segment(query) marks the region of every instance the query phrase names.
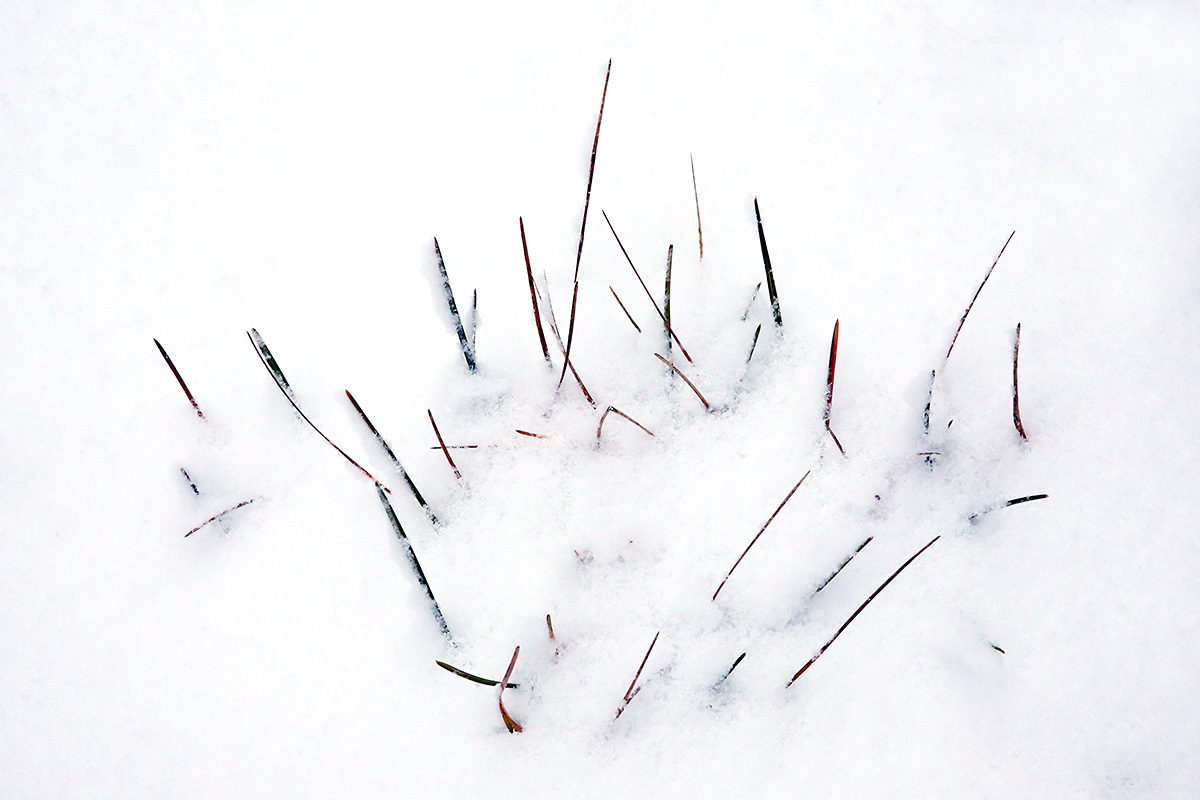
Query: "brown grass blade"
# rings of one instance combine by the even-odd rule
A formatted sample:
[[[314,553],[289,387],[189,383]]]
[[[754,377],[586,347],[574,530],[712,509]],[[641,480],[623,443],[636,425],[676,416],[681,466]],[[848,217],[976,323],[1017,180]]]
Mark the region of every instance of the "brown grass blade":
[[[609,413],[614,413],[627,420],[650,436],[654,436],[653,432],[646,428],[631,417],[613,406],[609,406],[601,417],[597,431],[597,445],[598,447],[601,437],[604,423],[607,418]]]
[[[874,591],[842,625],[838,630],[820,649],[791,679],[784,688],[790,687],[832,644],[865,608],[871,602],[908,566],[939,539],[940,535],[935,537],[905,562],[886,580]]]
[[[655,356],[682,378],[698,397],[708,411],[712,410],[711,406],[704,396],[691,380],[677,367],[671,362],[660,354],[655,353]]]
[[[689,157],[693,182],[694,195],[697,214],[699,252],[699,257],[702,261],[703,255],[703,246],[702,227],[698,194],[694,164],[694,158],[690,152]]]
[[[846,454],[838,439],[832,430],[830,420],[834,386],[840,320],[835,320],[835,325],[833,330],[828,370],[826,403],[824,413],[824,422],[825,428],[832,438],[841,453],[845,458]]]
[[[430,421],[441,448],[457,479],[461,481],[463,477],[452,458],[440,432],[437,426],[431,411],[427,409]]]
[[[642,332],[640,327],[628,311],[611,285],[609,287],[614,298],[631,323],[635,328],[639,334]]]
[[[224,516],[253,502],[255,498],[241,502],[211,517],[195,527],[185,534],[183,538],[186,538],[199,530],[209,524]]]
[[[560,352],[563,356],[564,360],[577,382],[582,394],[589,404],[595,407],[596,403],[587,389],[569,357],[557,326],[552,304],[547,286],[545,291],[546,309],[551,331]],[[545,284],[545,276],[543,272],[543,281]]]
[[[509,732],[512,733],[522,732],[523,728],[508,714],[503,703],[503,692],[505,687],[509,685],[509,679],[513,671],[519,652],[519,645],[515,649],[498,691],[497,696],[499,708],[503,720]]]
[[[192,393],[187,386],[178,370],[160,342],[155,338],[153,340],[162,356],[182,389],[196,412],[201,419],[206,419]]]
[[[719,593],[734,571],[761,536],[802,484],[811,473],[811,469],[799,480],[764,524],[732,566],[714,593],[712,600],[715,601]]]
[[[540,344],[547,364],[552,363],[542,325],[535,284],[529,254],[523,222],[523,218],[519,218],[520,231],[530,290],[534,318]]]
[[[1013,387],[1012,391],[1013,401],[1013,421],[1017,431],[1023,441],[1027,441],[1028,437],[1023,427],[1019,406],[1018,377],[1018,363],[1021,326],[1019,322],[1016,327],[1016,332],[1013,355]]]
[[[614,720],[618,719],[636,694],[640,691],[640,686],[635,690],[636,685],[661,632],[656,633],[627,691],[624,696],[623,701],[621,705],[616,712]]]
[[[607,215],[602,208],[602,214],[627,261],[633,270],[635,275],[663,322],[668,331],[690,364],[694,362],[671,327],[667,318],[640,275],[636,268]]]

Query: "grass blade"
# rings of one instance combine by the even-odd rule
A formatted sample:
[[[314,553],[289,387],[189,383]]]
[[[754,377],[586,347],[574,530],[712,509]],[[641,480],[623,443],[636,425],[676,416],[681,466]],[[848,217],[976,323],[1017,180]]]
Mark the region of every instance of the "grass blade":
[[[582,394],[589,404],[595,408],[596,404],[567,354],[566,348],[557,327],[549,292],[544,273],[543,272],[544,295],[546,299],[546,309],[551,331],[560,352],[563,356],[564,360],[577,382]]]
[[[782,320],[780,306],[774,279],[757,198],[755,198],[754,203],[759,241],[764,264],[769,295],[776,327],[782,330]]]
[[[425,500],[400,461],[393,451],[389,444],[382,436],[367,416],[353,396],[349,391],[345,389],[345,394],[363,421],[394,464],[413,495],[435,525],[438,521],[436,516]]]
[[[377,493],[383,507],[394,532],[404,548],[407,557],[420,585],[424,590],[429,600],[432,612],[441,631],[447,641],[453,644],[453,638],[413,548],[382,488],[377,485]]]
[[[638,680],[644,668],[661,632],[656,633],[633,679],[624,697],[621,705],[616,712],[614,720],[618,719],[636,694],[640,691],[640,687],[635,689]]]
[[[583,246],[586,228],[586,223],[592,189],[600,131],[612,63],[611,58],[608,63],[591,156],[585,202],[581,224],[581,229],[577,251],[577,257],[573,279],[574,287],[573,299],[568,329],[568,336],[564,353],[568,361],[573,341],[573,333],[576,315],[576,303],[578,294],[579,274]],[[567,368],[565,363],[560,377],[559,386],[564,380]]]
[[[181,467],[180,470],[183,476],[196,496],[200,496],[200,492],[197,486],[186,470],[186,469]]]
[[[666,348],[670,353],[671,345],[671,329],[670,325],[671,313],[671,278],[673,254],[673,245],[669,245],[668,252],[665,275],[664,304],[664,322],[666,337]]]
[[[671,362],[660,354],[655,353],[655,356],[684,380],[700,400],[708,411],[712,411],[712,407],[700,391],[690,379],[677,367]]]
[[[207,525],[217,520],[234,511],[254,502],[254,498],[241,502],[211,517],[195,527],[185,534],[183,538],[186,538]]]
[[[639,282],[662,320],[667,330],[678,345],[689,363],[694,363],[680,340],[671,327],[667,318],[643,280],[637,270],[607,215],[602,208],[602,213],[620,248],[627,260]]]
[[[499,709],[503,720],[509,732],[512,733],[523,732],[522,726],[512,719],[506,710],[503,703],[503,694],[504,688],[511,685],[509,681],[515,665],[519,652],[519,646],[516,646],[514,652],[499,688],[497,694]]]
[[[436,424],[433,416],[431,410],[427,410],[432,427],[438,440],[439,444],[457,479],[461,481],[463,477],[454,462]]]
[[[1019,403],[1018,380],[1018,363],[1021,326],[1019,322],[1016,327],[1016,332],[1013,356],[1013,387],[1012,391],[1013,401],[1013,421],[1016,429],[1023,441],[1027,441],[1028,438],[1023,426],[1020,414]]]
[[[275,360],[267,349],[265,343],[256,330],[252,329],[248,333],[257,353],[278,387],[301,418],[323,439],[351,464],[385,491],[390,494],[390,490],[318,429],[299,407],[295,400],[294,395]]]
[[[454,674],[476,683],[489,686],[498,686],[500,682],[495,680],[484,678],[467,672],[439,660],[435,660],[436,664],[446,670]],[[506,688],[519,688],[519,684],[511,683],[506,683]]]
[[[846,621],[838,630],[820,649],[791,679],[784,688],[790,687],[832,644],[853,621],[898,575],[926,550],[939,539],[940,535],[935,537],[902,565],[870,595]]]
[[[1049,495],[1043,493],[1011,499],[1003,502],[993,504],[969,516],[968,521],[973,522],[980,517],[995,510],[1042,499],[1047,499]]]
[[[160,342],[155,338],[153,340],[165,361],[196,412],[201,419],[206,419],[192,393],[187,386],[178,370]]]
[[[523,218],[519,218],[520,231],[530,290],[535,325],[544,357],[548,365],[552,364],[541,320],[540,311],[538,305],[537,294],[529,254],[523,222]]]
[[[948,359],[955,343],[969,313],[1000,258],[1015,234],[1015,229],[1010,235],[997,255],[963,314],[957,327],[949,347],[945,356],[944,361]]]
[[[830,422],[834,385],[840,320],[835,320],[835,325],[833,330],[828,370],[826,403],[824,413],[824,422],[825,428],[845,458],[846,454],[838,439],[832,430]]]
[[[650,436],[654,436],[653,432],[646,428],[631,417],[613,406],[609,406],[601,417],[597,431],[597,445],[598,447],[601,437],[604,423],[609,413],[614,413],[627,420]]]
[[[699,252],[699,257],[702,261],[703,255],[703,246],[702,227],[695,172],[694,163],[694,159],[689,152],[689,157],[693,182],[694,195],[697,214]]]
[[[745,657],[746,653],[744,652],[736,658],[732,665],[712,687],[714,690],[718,688],[729,678],[732,673]]]
[[[712,600],[715,601],[719,593],[733,572],[753,546],[803,483],[812,471],[806,473],[790,491],[777,508],[771,515],[732,566],[714,593]]]
[[[641,329],[628,311],[611,285],[609,287],[614,298],[631,323],[640,335]]]
[[[758,340],[761,332],[762,326],[760,323],[756,328],[749,353],[745,362],[749,363],[755,351]]]
[[[438,269],[443,282],[443,289],[450,312],[454,320],[462,351],[470,373],[476,372],[476,364],[474,350],[468,338],[454,298],[443,257],[441,252],[439,244],[435,236],[434,243]]]
[[[849,563],[853,558],[873,540],[873,537],[869,537],[863,542],[836,568],[821,583],[813,592],[814,595],[824,589]]]

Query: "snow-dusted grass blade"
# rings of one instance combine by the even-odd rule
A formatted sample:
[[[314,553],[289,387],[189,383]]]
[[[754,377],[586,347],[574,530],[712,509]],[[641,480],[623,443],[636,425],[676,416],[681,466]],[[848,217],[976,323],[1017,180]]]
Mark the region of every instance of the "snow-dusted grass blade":
[[[702,261],[703,255],[703,244],[702,227],[698,194],[694,164],[694,159],[691,153],[689,153],[689,160],[690,160],[697,217],[698,231],[699,257]]]
[[[527,275],[530,289],[534,320],[544,357],[548,365],[552,364],[541,320],[536,288],[529,255],[523,218],[519,218],[519,223],[525,262],[527,269]]]
[[[845,450],[831,428],[831,413],[835,376],[840,320],[835,320],[835,325],[833,330],[828,369],[826,402],[824,412],[824,425],[826,430],[832,438],[842,455],[846,456]]]
[[[742,315],[741,314],[740,321],[746,322],[753,307],[754,302],[757,298],[758,294],[761,290],[762,282],[760,281],[754,289]]]
[[[927,401],[924,407],[923,420],[924,433],[928,434],[930,430],[930,423],[932,400],[933,392],[936,379],[936,370],[931,370],[931,375],[927,397]]]
[[[463,477],[452,458],[440,432],[432,414],[431,410],[427,410],[431,424],[439,443],[441,449],[453,471],[457,479],[461,481]]]
[[[1048,498],[1049,494],[1037,494],[1016,498],[993,504],[969,516],[968,521],[973,522],[980,517],[995,510],[1029,502]]]
[[[573,341],[573,334],[576,316],[579,280],[579,274],[582,252],[586,229],[586,223],[592,189],[600,131],[612,63],[611,58],[608,63],[591,156],[584,208],[582,217],[573,282],[574,286],[573,297],[568,329],[568,335],[564,355],[565,360],[569,363],[569,356]],[[559,381],[560,386],[565,377],[567,367],[565,362]]]
[[[596,404],[567,354],[567,350],[558,329],[549,292],[544,273],[543,274],[544,295],[546,300],[546,311],[552,334],[568,368],[576,380],[582,394],[589,404],[595,408]]]
[[[438,521],[436,516],[420,492],[389,444],[374,426],[353,396],[349,391],[345,389],[345,394],[363,421],[394,464],[413,495],[429,517],[435,525]]]
[[[636,687],[637,682],[645,666],[661,632],[656,633],[628,689],[623,698],[622,703],[615,713],[614,721],[618,719],[636,694],[641,691],[641,687]]]
[[[278,387],[295,410],[308,425],[323,439],[350,463],[373,482],[382,487],[389,494],[390,490],[331,440],[319,429],[315,425],[299,407],[291,389],[279,368],[278,364],[267,349],[265,343],[256,330],[252,329],[248,334],[261,360]]]
[[[625,419],[637,427],[650,436],[654,436],[654,433],[628,415],[613,406],[609,406],[601,417],[597,430],[597,446],[599,446],[604,425],[609,413],[614,413]]]
[[[611,285],[609,287],[612,295],[621,309],[639,334],[642,332],[640,327],[629,312]]]
[[[689,363],[694,363],[678,336],[671,327],[667,318],[640,275],[615,230],[605,211],[602,208],[602,214],[621,250],[627,260],[639,282],[662,320],[667,331],[674,340]]]
[[[254,502],[255,498],[250,499],[239,503],[214,515],[184,534],[184,539],[211,523],[234,511]]]
[[[776,327],[782,330],[782,320],[780,306],[767,246],[758,202],[755,196],[754,203],[759,241],[764,264],[767,285]]]
[[[1015,234],[1015,229],[1010,235],[995,258],[974,295],[963,314],[953,336],[949,347],[945,356],[944,361],[948,359],[969,313],[1000,258]]]
[[[192,490],[196,496],[200,496],[200,492],[196,484],[189,474],[186,469],[181,467],[180,471]]]
[[[712,411],[712,407],[700,391],[690,379],[674,364],[660,354],[656,353],[654,355],[684,380],[700,400],[708,411]]]
[[[772,522],[811,473],[811,469],[799,480],[764,524],[750,542],[727,573],[714,593],[712,600],[715,601],[720,592],[736,568]]]
[[[407,557],[420,585],[424,590],[429,600],[432,612],[441,631],[447,641],[453,644],[453,638],[438,604],[416,555],[415,551],[389,501],[381,487],[377,485],[377,493],[385,512],[394,532],[404,548]]]
[[[664,331],[666,335],[666,348],[669,354],[671,347],[671,330],[670,326],[671,312],[671,281],[673,254],[673,245],[669,245],[666,264],[665,277],[664,302],[663,306],[664,314]]]
[[[869,537],[864,541],[848,556],[818,585],[814,591],[814,595],[822,590],[849,564],[851,560],[869,544],[873,539],[873,537]]]
[[[438,269],[443,282],[443,289],[451,315],[454,320],[463,355],[470,372],[476,372],[476,363],[474,349],[466,333],[463,322],[456,304],[449,280],[447,271],[437,238],[434,238],[435,252]]]
[[[436,664],[447,671],[478,684],[489,686],[498,686],[500,682],[495,680],[484,678],[462,670],[439,660],[435,660]],[[519,684],[509,682],[506,684],[506,688],[519,688]]]
[[[940,535],[935,537],[905,562],[871,594],[843,624],[837,631],[820,649],[791,679],[784,688],[789,687],[822,655],[865,608],[906,568],[918,557],[941,537]]]
[[[718,680],[712,687],[714,690],[720,687],[729,677],[746,656],[746,652],[744,652],[737,657],[731,666]]]
[[[1019,322],[1016,327],[1015,340],[1013,354],[1013,386],[1012,390],[1013,402],[1013,421],[1016,429],[1023,441],[1027,441],[1028,437],[1024,429],[1020,415],[1018,381],[1018,364],[1021,326]]]
[[[162,356],[199,417],[203,419],[206,419],[200,408],[192,393],[187,386],[180,373],[160,342],[155,338],[153,340]]]
[[[519,654],[519,646],[517,646],[514,651],[513,655],[497,692],[497,697],[499,709],[503,720],[509,732],[512,733],[522,732],[523,728],[508,713],[503,703],[503,694],[504,688],[511,685],[509,681]]]
[[[752,343],[746,362],[749,363],[754,353],[761,333],[762,326],[760,323],[756,328],[752,341]]]

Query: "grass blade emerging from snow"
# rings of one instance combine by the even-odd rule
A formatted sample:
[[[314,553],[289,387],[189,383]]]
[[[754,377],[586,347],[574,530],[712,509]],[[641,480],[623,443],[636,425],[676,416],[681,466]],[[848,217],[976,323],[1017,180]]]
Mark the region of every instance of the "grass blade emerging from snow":
[[[541,320],[536,288],[532,270],[523,222],[523,218],[519,218],[520,231],[530,290],[534,319],[541,347],[547,364],[552,364]]]
[[[434,241],[437,265],[443,284],[443,289],[451,315],[455,323],[460,345],[470,373],[476,372],[476,365],[474,349],[468,338],[454,298],[444,261],[437,238],[435,236]]]
[[[618,719],[636,694],[640,691],[641,687],[635,688],[638,681],[661,632],[656,633],[627,691],[624,696],[622,703],[616,712],[614,720]]]
[[[974,295],[963,314],[958,325],[946,354],[944,360],[948,360],[952,351],[953,347],[974,304],[993,271],[1000,258],[1015,234],[1015,229],[1010,235],[995,258]]]
[[[1024,429],[1020,415],[1018,381],[1018,364],[1021,326],[1019,322],[1016,327],[1015,340],[1013,354],[1013,386],[1012,390],[1013,404],[1013,421],[1016,429],[1023,441],[1028,441],[1028,437]]]
[[[346,389],[345,394],[363,421],[394,464],[413,495],[429,517],[431,521],[436,524],[438,519],[395,454],[389,444],[382,436],[367,416],[350,392]]]
[[[205,419],[204,415],[201,410],[191,391],[190,391],[180,373],[160,342],[155,338],[153,340],[162,356],[199,417]]]
[[[432,612],[444,637],[453,645],[453,638],[430,586],[416,555],[411,543],[401,525],[387,497],[378,485],[377,490],[379,498],[394,532],[404,548],[407,557],[420,585],[424,590],[429,600]]]
[[[669,245],[666,265],[665,278],[664,301],[663,307],[664,311],[664,319],[666,339],[666,348],[670,353],[671,345],[671,331],[670,327],[671,311],[671,281],[673,254],[673,245]]]
[[[214,515],[192,529],[183,536],[185,538],[200,530],[200,529],[234,511],[254,502],[254,498],[247,500],[239,503]]]
[[[641,332],[641,328],[628,311],[611,285],[609,287],[614,298],[631,323],[640,335]]]
[[[470,673],[455,667],[439,660],[435,660],[436,664],[446,670],[454,674],[476,683],[488,686],[498,686],[500,682],[495,680],[484,678]],[[506,683],[506,688],[519,688],[519,684],[511,683]]]
[[[813,593],[814,595],[822,590],[849,564],[851,560],[869,544],[873,539],[873,537],[868,537],[827,576],[816,588]]]
[[[841,453],[845,458],[846,454],[836,435],[832,430],[830,420],[834,386],[840,320],[835,320],[835,325],[833,330],[828,368],[827,393],[824,414],[824,425],[826,430],[832,438]]]
[[[843,624],[838,630],[820,649],[791,679],[787,684],[785,688],[789,687],[819,658],[866,607],[908,566],[939,539],[940,535],[935,537],[905,562],[871,594]]]
[[[774,318],[777,329],[781,329],[783,325],[779,301],[770,260],[758,202],[756,197],[754,203],[759,241],[764,264],[767,284]]]
[[[440,447],[443,452],[457,479],[461,481],[463,477],[452,458],[433,417],[431,410],[427,411],[432,426],[439,443]]]
[[[694,159],[690,152],[689,157],[691,169],[696,209],[697,213],[699,253],[699,257],[702,261],[703,255],[703,244],[702,227],[698,194],[694,164]]]
[[[695,385],[680,369],[667,359],[660,354],[656,353],[654,355],[684,380],[700,400],[708,411],[712,411],[712,407],[700,391]]]
[[[732,566],[714,593],[712,600],[715,600],[733,572],[753,546],[803,483],[811,473],[811,469],[799,480],[764,524]]]
[[[601,417],[597,430],[597,446],[599,446],[603,429],[604,423],[609,413],[614,413],[625,419],[637,427],[650,436],[654,436],[654,433],[639,423],[631,417],[613,406],[609,406]]]
[[[504,688],[510,686],[509,679],[513,671],[519,652],[519,646],[517,646],[514,651],[513,655],[497,692],[497,698],[500,712],[503,720],[509,732],[512,733],[522,732],[523,728],[508,713],[503,703],[503,694]]]

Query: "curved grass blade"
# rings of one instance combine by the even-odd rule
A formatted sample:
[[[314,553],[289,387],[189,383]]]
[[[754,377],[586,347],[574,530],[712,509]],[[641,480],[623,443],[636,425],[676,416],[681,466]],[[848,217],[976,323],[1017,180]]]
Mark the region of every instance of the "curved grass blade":
[[[217,520],[234,511],[252,503],[255,498],[241,502],[211,517],[195,527],[185,534],[183,538],[186,538],[207,525]]]
[[[662,362],[682,378],[698,397],[708,411],[712,411],[712,407],[703,395],[691,380],[676,366],[660,354],[656,353],[655,356],[659,358]]]
[[[548,365],[552,364],[541,320],[537,297],[537,292],[531,266],[525,231],[523,223],[523,218],[519,217],[519,223],[523,250],[526,265],[535,325],[544,357]]]
[[[476,683],[489,686],[495,686],[499,685],[499,681],[485,678],[469,673],[439,660],[435,660],[436,664],[446,670],[454,674]],[[506,688],[518,688],[520,684],[512,683],[507,683]]]
[[[517,646],[514,651],[513,655],[497,692],[497,698],[500,712],[503,720],[509,732],[514,733],[522,732],[523,728],[508,713],[503,704],[503,694],[504,688],[511,685],[509,681],[519,654],[519,646]]]
[[[828,370],[826,403],[824,413],[824,425],[826,430],[830,435],[841,453],[845,458],[846,454],[840,442],[832,430],[830,423],[835,375],[840,320],[835,320],[835,325],[833,330]]]

